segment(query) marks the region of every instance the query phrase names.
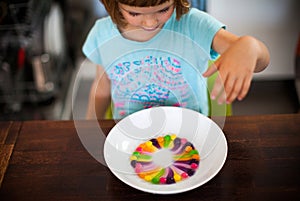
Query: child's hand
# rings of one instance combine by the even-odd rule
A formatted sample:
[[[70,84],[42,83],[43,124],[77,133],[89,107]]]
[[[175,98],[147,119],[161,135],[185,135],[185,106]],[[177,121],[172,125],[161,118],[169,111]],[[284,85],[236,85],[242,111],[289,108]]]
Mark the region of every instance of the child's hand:
[[[244,37],[236,41],[228,48],[223,53],[218,59],[203,75],[204,77],[208,77],[218,71],[218,75],[211,93],[211,99],[218,99],[218,103],[232,103],[235,99],[242,100],[247,94],[249,90],[251,83],[252,78],[256,67],[258,58],[258,54],[255,42],[252,38]]]

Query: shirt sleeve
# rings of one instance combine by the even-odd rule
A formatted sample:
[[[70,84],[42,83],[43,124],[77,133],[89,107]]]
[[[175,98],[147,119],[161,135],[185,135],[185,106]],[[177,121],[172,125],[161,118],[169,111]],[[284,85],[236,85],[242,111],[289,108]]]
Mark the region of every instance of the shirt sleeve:
[[[102,63],[99,49],[100,45],[98,38],[100,33],[99,28],[100,28],[98,23],[96,22],[89,32],[85,41],[82,48],[82,51],[85,56],[94,63],[96,64],[100,64]]]
[[[214,37],[218,31],[222,28],[226,29],[226,26],[221,22],[216,19],[207,13],[194,8],[190,10],[190,12],[187,17],[189,22],[189,31],[192,39],[202,47],[209,53],[212,60],[216,59],[219,55],[217,52],[212,49],[212,44]]]

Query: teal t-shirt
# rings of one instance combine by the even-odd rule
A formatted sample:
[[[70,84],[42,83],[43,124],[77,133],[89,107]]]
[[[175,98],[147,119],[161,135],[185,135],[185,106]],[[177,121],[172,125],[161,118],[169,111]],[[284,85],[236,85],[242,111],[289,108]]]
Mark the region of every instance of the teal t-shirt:
[[[85,42],[83,48],[84,54],[93,62],[103,66],[111,82],[111,94],[114,107],[113,116],[117,119],[122,118],[134,112],[147,108],[157,106],[176,106],[188,108],[202,113],[207,116],[208,112],[207,81],[201,74],[206,70],[209,59],[215,58],[218,54],[211,49],[212,41],[217,31],[225,26],[220,22],[206,13],[196,9],[192,9],[178,21],[174,12],[172,16],[165,24],[158,34],[146,42],[139,42],[126,39],[122,36],[110,17],[99,19],[91,29]]]

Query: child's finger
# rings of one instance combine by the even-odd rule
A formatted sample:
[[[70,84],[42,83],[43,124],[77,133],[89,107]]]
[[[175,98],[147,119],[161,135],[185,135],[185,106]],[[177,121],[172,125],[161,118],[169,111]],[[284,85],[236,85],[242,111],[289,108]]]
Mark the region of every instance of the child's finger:
[[[218,75],[216,79],[212,90],[210,96],[212,100],[213,100],[217,99],[224,90],[224,83],[222,79],[218,73]]]
[[[237,100],[241,100],[240,101],[244,99],[248,93],[250,88],[252,77],[248,76],[249,77],[246,77],[243,83],[242,89],[237,98],[239,99]]]
[[[212,75],[219,70],[217,68],[213,63],[202,75],[205,77],[208,77]]]
[[[242,90],[243,84],[243,80],[239,79],[233,79],[229,82],[230,81],[226,82],[226,90],[228,97],[227,95],[226,103],[229,104],[233,102],[240,94]]]
[[[219,95],[218,100],[218,104],[222,104],[226,103],[226,93],[224,89]]]

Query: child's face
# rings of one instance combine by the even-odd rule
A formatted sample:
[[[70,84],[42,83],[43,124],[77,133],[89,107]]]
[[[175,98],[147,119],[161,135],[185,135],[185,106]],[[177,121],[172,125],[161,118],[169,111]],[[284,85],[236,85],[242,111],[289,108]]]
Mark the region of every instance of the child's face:
[[[119,3],[119,7],[122,14],[124,18],[128,24],[126,28],[128,30],[139,29],[143,29],[144,31],[151,32],[155,31],[163,27],[164,23],[170,18],[173,12],[174,8],[174,0],[171,0],[159,5],[151,7],[138,7],[130,6],[123,4]]]

